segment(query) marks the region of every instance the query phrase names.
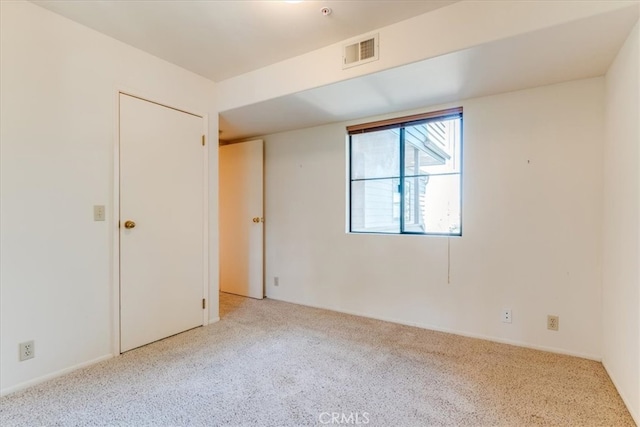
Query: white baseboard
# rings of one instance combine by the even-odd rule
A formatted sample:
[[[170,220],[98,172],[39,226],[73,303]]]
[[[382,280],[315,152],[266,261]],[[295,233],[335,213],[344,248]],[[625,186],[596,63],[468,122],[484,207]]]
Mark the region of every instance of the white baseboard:
[[[108,354],[73,366],[48,374],[11,386],[0,390],[0,396],[4,396],[27,388],[61,376],[91,365],[107,360],[114,357],[113,354]]]
[[[48,374],[23,382],[16,385],[4,388],[0,390],[0,397],[19,391],[52,379],[72,372],[77,370],[109,359],[114,357],[114,354],[108,354],[73,366]],[[221,318],[217,317],[209,320],[208,325],[218,322]]]
[[[571,351],[563,349],[538,345],[496,337],[445,328],[437,326],[415,322],[409,322],[404,320],[380,316],[374,316],[358,312],[327,307],[286,299],[273,297],[269,296],[268,298],[285,302],[347,314],[410,326],[472,338],[482,339],[483,340],[543,351],[559,354],[568,355],[601,362],[602,358],[601,355],[596,355]]]
[[[606,359],[602,363],[608,375],[615,387],[617,391],[630,413],[637,426],[640,426],[640,413],[636,412],[636,408],[632,406],[630,401],[625,394],[623,390],[619,387],[615,377],[611,375],[611,373],[607,366]]]

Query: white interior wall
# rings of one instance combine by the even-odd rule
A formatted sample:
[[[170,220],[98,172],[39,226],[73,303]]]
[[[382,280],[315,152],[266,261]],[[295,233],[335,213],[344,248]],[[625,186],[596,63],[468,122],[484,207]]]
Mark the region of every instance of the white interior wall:
[[[209,133],[217,140],[217,111],[213,102],[214,84],[203,78],[52,13],[28,2],[1,2],[1,254],[1,391],[5,393],[58,373],[110,356],[114,350],[114,283],[112,261],[115,226],[113,216],[116,92],[120,87],[171,105],[209,115]],[[210,146],[210,318],[218,318],[217,187],[217,143]],[[18,362],[18,342],[35,339],[36,358],[23,362]],[[94,222],[92,205],[106,204],[107,222]]]
[[[621,49],[606,76],[606,132],[604,153],[603,286],[603,363],[636,421],[640,425],[640,178],[640,69],[639,65],[640,47],[639,27],[638,23]]]
[[[352,123],[340,123],[265,136],[266,256],[267,297],[414,325],[599,359],[602,353],[600,342],[601,212],[603,112],[604,81],[602,77],[463,101],[445,106],[425,107],[423,111],[462,105],[464,109],[463,237],[459,238],[353,234],[345,233],[346,189],[345,125]],[[560,315],[560,331],[554,332],[546,330],[546,314]],[[513,309],[513,324],[500,323],[501,308]],[[448,280],[448,247],[450,242],[450,284]],[[279,277],[279,286],[273,286],[275,276]]]

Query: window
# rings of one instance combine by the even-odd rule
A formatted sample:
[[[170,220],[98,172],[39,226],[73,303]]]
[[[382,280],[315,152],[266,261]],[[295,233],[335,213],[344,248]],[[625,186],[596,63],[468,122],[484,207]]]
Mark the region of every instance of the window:
[[[461,235],[461,189],[462,107],[447,110],[348,127],[350,160],[350,232],[408,234]]]

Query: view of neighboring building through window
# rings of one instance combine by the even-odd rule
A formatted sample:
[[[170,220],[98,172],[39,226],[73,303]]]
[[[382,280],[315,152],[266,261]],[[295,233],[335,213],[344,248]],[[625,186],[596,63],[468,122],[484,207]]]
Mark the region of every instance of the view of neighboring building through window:
[[[350,151],[350,232],[461,235],[461,185],[462,107],[447,110],[348,127]]]

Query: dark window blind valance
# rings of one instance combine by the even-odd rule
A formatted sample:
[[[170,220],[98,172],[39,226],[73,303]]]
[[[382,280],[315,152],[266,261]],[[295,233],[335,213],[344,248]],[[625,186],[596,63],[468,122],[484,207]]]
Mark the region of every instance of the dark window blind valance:
[[[359,134],[387,129],[396,128],[411,124],[415,124],[437,120],[442,120],[448,118],[461,117],[463,110],[462,106],[448,109],[413,115],[389,119],[371,122],[349,126],[346,128],[349,135]]]

